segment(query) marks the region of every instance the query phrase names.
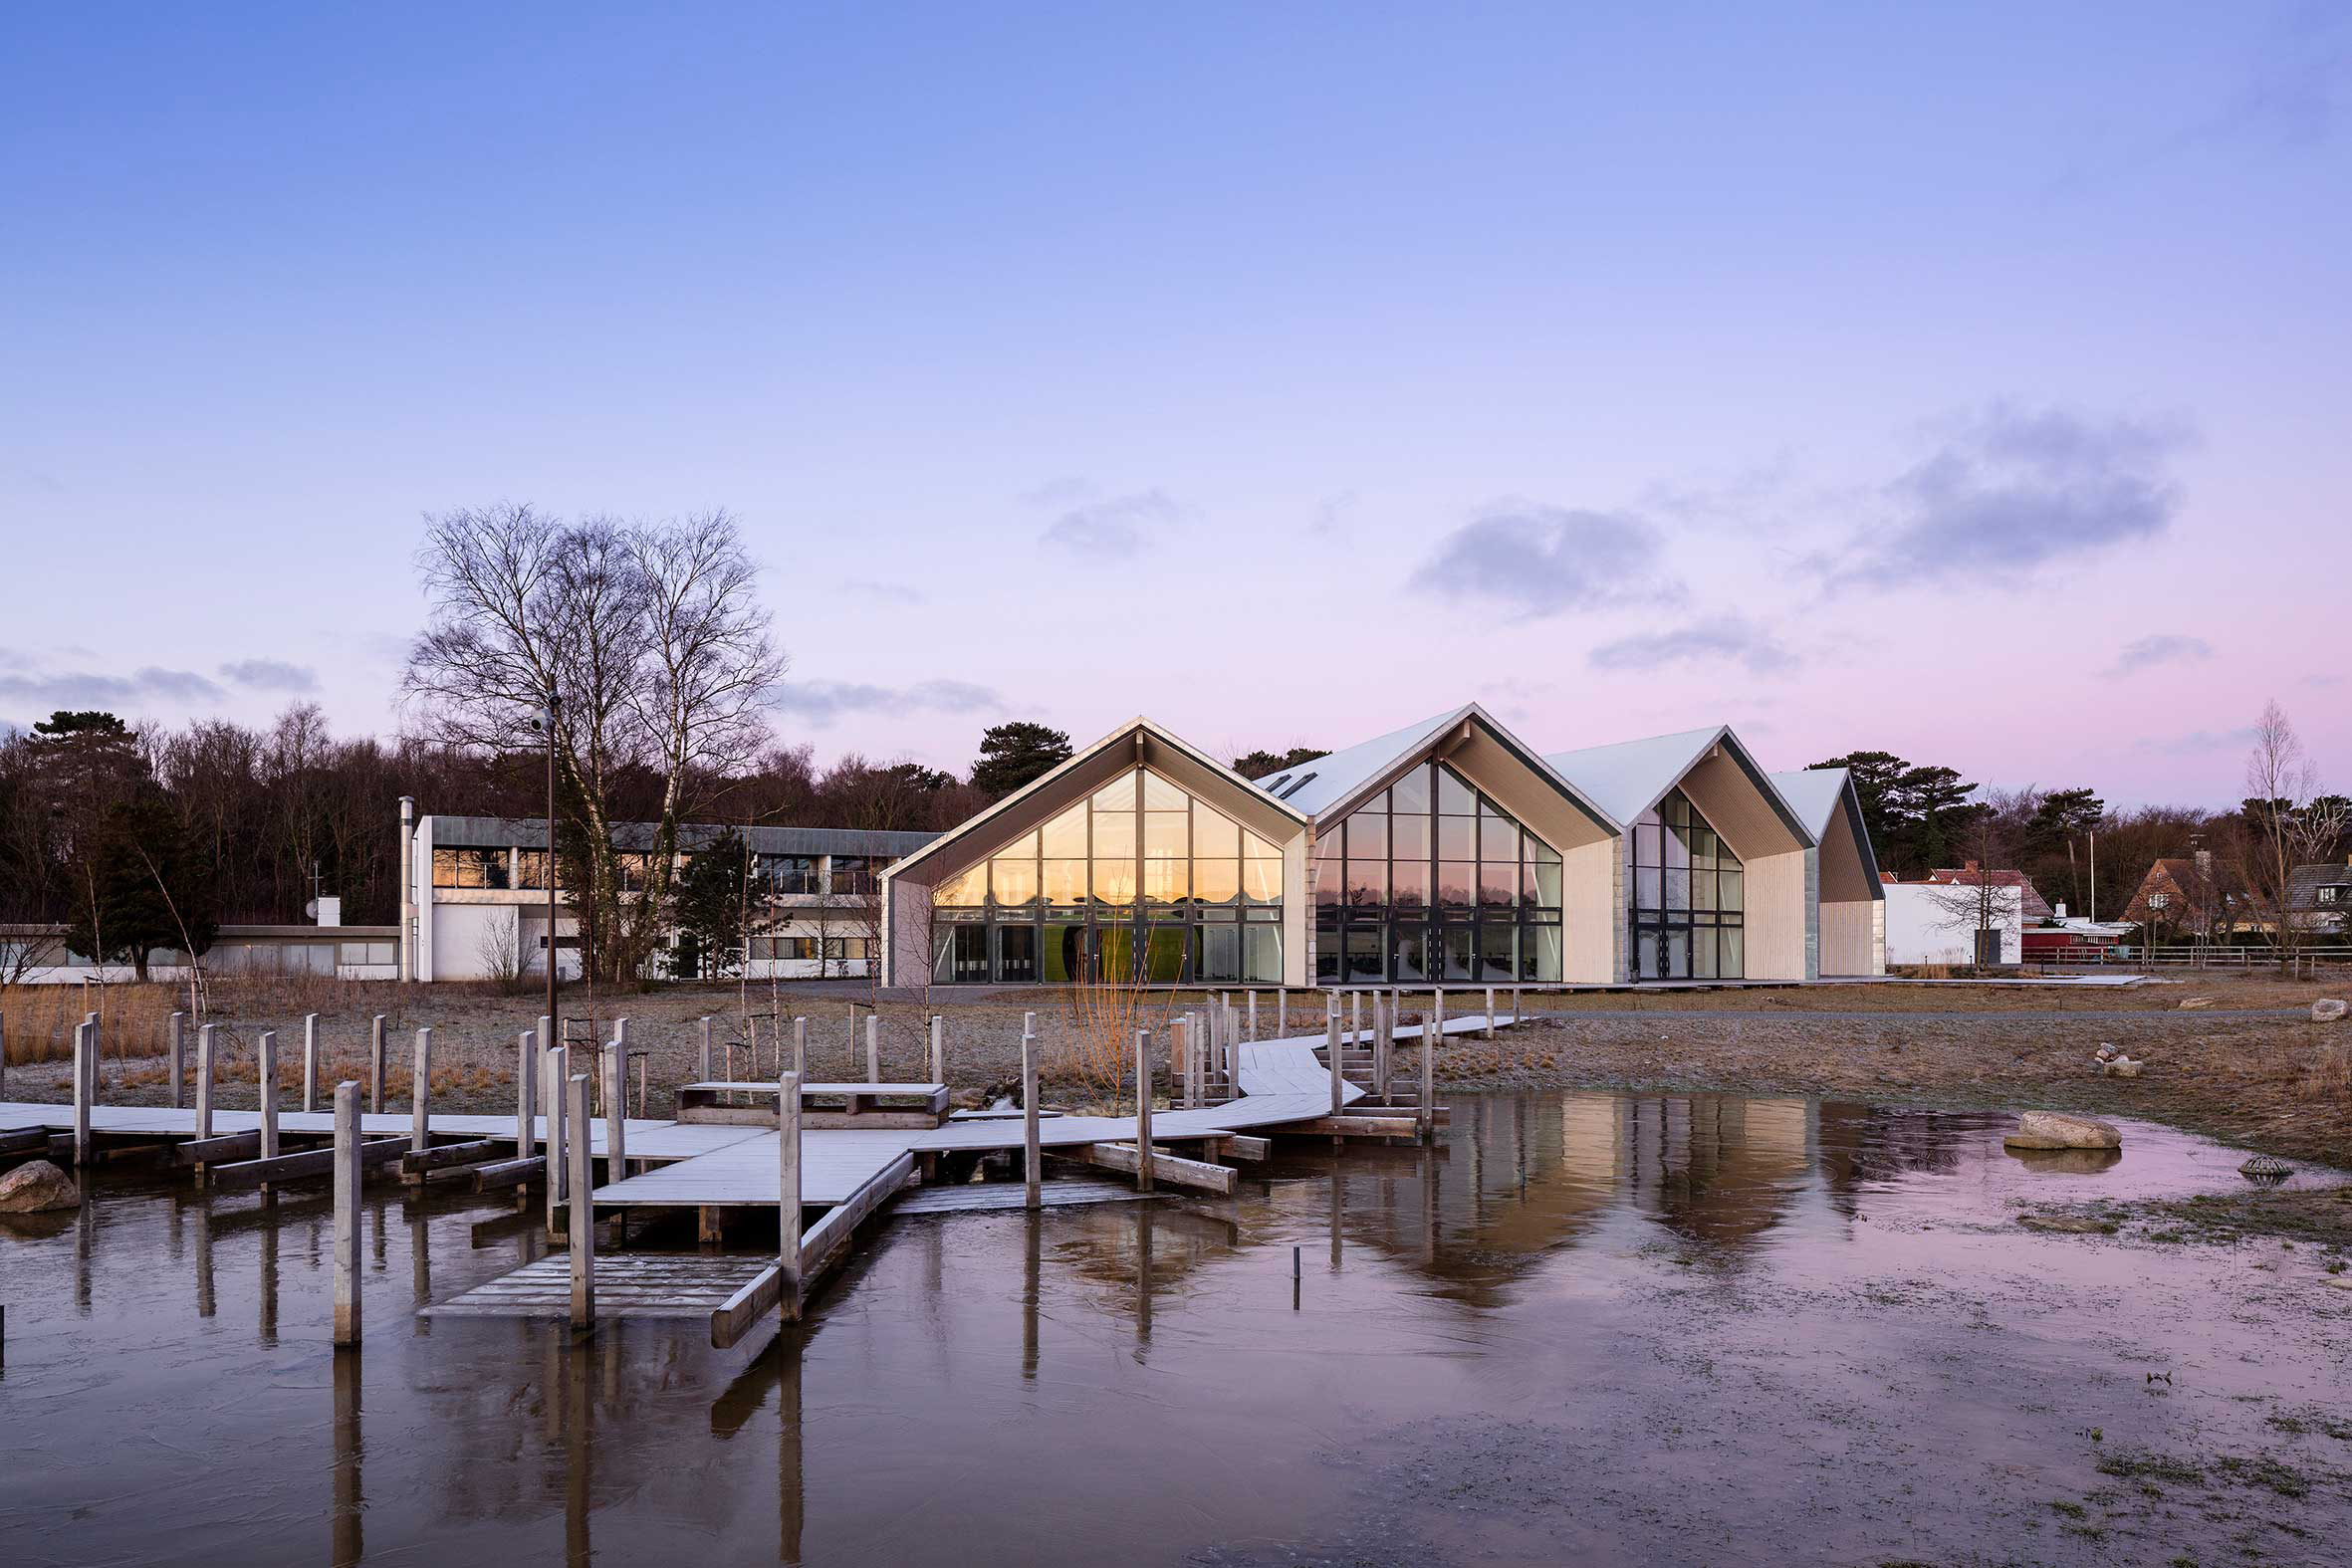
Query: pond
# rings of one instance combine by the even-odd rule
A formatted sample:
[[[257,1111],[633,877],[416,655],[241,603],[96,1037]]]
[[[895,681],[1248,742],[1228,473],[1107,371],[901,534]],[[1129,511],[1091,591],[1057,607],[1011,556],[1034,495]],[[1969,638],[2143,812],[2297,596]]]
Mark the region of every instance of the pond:
[[[1648,1562],[2331,1560],[2352,1521],[2352,1292],[2333,1287],[2318,1247],[2126,1226],[2118,1234],[2035,1233],[2015,1222],[2031,1208],[2241,1191],[2238,1151],[2135,1122],[2114,1165],[2028,1163],[2001,1151],[2002,1119],[1790,1099],[1575,1094],[1459,1097],[1437,1148],[1302,1149],[1250,1175],[1232,1204],[1178,1199],[893,1222],[866,1241],[800,1327],[718,1353],[696,1323],[612,1320],[578,1348],[560,1325],[413,1315],[539,1253],[532,1226],[475,1228],[496,1209],[368,1189],[364,1348],[339,1358],[328,1348],[330,1216],[318,1197],[199,1199],[184,1187],[115,1178],[78,1217],[0,1232],[8,1462],[0,1468],[0,1559],[12,1564],[611,1561],[1212,1564]]]

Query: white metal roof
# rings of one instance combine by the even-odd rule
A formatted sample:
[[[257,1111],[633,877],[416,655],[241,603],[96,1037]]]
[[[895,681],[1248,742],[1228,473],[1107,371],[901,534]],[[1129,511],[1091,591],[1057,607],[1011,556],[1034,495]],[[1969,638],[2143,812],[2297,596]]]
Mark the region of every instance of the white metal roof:
[[[1319,816],[1324,808],[1348,795],[1397,763],[1405,754],[1422,746],[1474,711],[1473,705],[1456,708],[1338,752],[1300,764],[1258,781],[1259,787],[1283,803],[1309,816]]]
[[[1542,760],[1620,822],[1629,825],[1681,780],[1729,732],[1726,726],[1713,727],[1549,755]]]
[[[1766,776],[1817,841],[1823,838],[1835,813],[1847,783],[1848,771],[1842,767],[1775,773]]]

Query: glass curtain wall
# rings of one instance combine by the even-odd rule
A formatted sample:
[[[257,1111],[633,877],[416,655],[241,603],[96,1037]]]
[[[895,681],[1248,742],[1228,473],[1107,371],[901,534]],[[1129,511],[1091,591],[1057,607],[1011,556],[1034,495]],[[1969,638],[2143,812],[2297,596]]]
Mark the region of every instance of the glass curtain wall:
[[[1065,983],[1086,979],[1157,983],[1279,983],[1282,976],[1282,849],[1147,769],[1137,767],[933,891],[934,979],[941,983]]]
[[[1317,838],[1316,977],[1317,984],[1557,983],[1562,976],[1561,855],[1443,763],[1420,765]]]
[[[1678,787],[1634,822],[1634,876],[1631,904],[1632,978],[1642,980],[1745,978],[1744,865]]]

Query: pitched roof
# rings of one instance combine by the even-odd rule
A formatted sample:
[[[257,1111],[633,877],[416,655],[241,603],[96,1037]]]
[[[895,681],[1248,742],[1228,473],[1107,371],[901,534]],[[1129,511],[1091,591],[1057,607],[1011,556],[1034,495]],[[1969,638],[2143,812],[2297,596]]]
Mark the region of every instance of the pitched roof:
[[[1846,768],[1827,768],[1775,773],[1766,776],[1817,841],[1824,836],[1841,800],[1849,776]]]
[[[1992,885],[1999,887],[2016,887],[2020,889],[2020,914],[2026,920],[2052,919],[2054,912],[2024,873],[2018,870],[1997,868],[1987,872],[1972,866],[1964,868],[1939,868],[1931,870],[1925,881],[1932,884],[1978,886],[1989,876]]]
[[[2290,911],[2310,911],[2318,908],[2317,893],[2324,886],[2352,888],[2352,864],[2321,862],[2295,865],[2290,873],[2287,906]],[[2351,895],[2340,893],[2329,907],[2333,910],[2343,909]]]
[[[1328,755],[1296,765],[1258,781],[1258,786],[1289,806],[1312,816],[1374,780],[1410,752],[1424,746],[1472,712],[1475,705],[1457,708]]]
[[[1544,761],[1622,823],[1629,824],[1679,782],[1716,742],[1728,734],[1727,727],[1719,726],[1548,755]]]

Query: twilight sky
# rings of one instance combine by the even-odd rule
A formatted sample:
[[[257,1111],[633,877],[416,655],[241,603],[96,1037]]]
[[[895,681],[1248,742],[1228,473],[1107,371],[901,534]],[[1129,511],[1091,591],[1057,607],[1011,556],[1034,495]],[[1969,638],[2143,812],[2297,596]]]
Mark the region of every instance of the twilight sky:
[[[2247,726],[2277,696],[2338,787],[2352,784],[2352,627],[2343,615],[2352,527],[2352,7],[2336,4],[1896,7],[1015,5],[37,7],[14,14],[0,72],[0,520],[11,589],[0,625],[0,722],[83,705],[175,722],[209,712],[257,720],[308,694],[345,730],[391,731],[400,651],[423,614],[411,562],[422,513],[502,499],[648,518],[724,506],[743,519],[795,667],[778,726],[791,739],[962,769],[985,723],[1035,716],[1088,740],[1140,710],[1213,751],[1352,742],[1475,697],[1547,751],[1729,720],[1773,768],[1879,747],[2004,784],[2094,784],[2115,801],[2236,799]]]

